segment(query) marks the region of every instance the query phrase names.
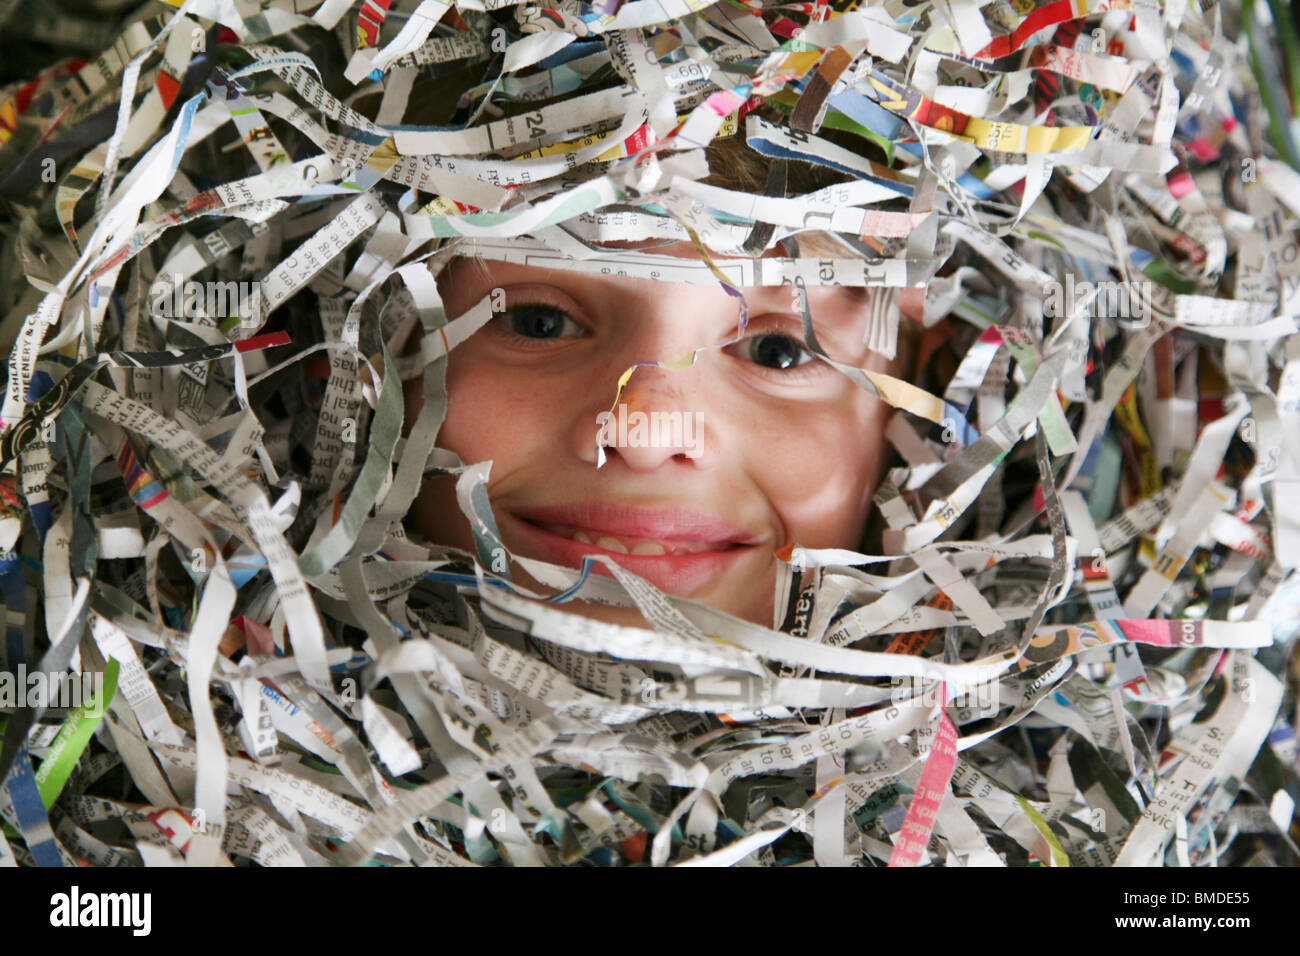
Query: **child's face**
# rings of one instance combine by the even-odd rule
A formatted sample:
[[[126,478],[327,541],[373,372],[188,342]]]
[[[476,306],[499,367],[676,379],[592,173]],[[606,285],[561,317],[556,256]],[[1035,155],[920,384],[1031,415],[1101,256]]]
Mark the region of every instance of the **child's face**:
[[[455,261],[437,281],[449,319],[455,319],[497,288],[505,290],[505,309],[451,352],[447,372],[448,412],[436,443],[470,463],[491,459],[488,494],[505,545],[516,554],[578,568],[584,553],[605,554],[660,588],[770,627],[778,550],[792,540],[808,548],[858,548],[882,462],[886,405],[804,350],[799,312],[791,287],[744,288],[750,319],[745,339],[723,349],[701,350],[693,367],[678,371],[642,366],[633,373],[605,430],[605,466],[596,468],[600,413],[610,411],[620,374],[639,361],[676,362],[696,349],[734,337],[739,303],[720,286],[670,283],[494,262]],[[897,368],[862,345],[867,312],[861,289],[808,287],[809,305],[820,344],[837,361],[895,375]],[[470,526],[456,505],[453,475],[427,481],[414,507],[421,531],[432,541],[474,551]],[[645,626],[637,610],[574,602],[565,608],[609,622]],[[420,408],[420,382],[407,383],[408,423]],[[553,593],[512,564],[513,579],[542,593]],[[688,244],[668,248],[673,256],[696,257]],[[671,412],[682,426],[671,432]]]

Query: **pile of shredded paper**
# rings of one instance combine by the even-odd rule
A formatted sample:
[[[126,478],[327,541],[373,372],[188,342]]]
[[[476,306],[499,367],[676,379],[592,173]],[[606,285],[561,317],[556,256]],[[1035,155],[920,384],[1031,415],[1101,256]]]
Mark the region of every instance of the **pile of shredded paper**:
[[[1282,0],[889,0],[873,3],[669,0],[595,2],[212,0],[111,3],[58,6],[0,2],[5,39],[63,51],[0,92],[0,339],[7,357],[0,450],[2,864],[1294,866],[1300,538],[1300,37]],[[818,550],[797,541],[781,550],[771,629],[663,592],[603,556],[573,570],[515,556],[555,590],[543,596],[512,583],[486,492],[487,467],[437,447],[447,354],[491,317],[488,299],[448,323],[434,278],[454,254],[598,271],[612,261],[602,243],[650,239],[693,241],[700,261],[626,253],[625,272],[728,287],[765,284],[924,288],[924,316],[875,315],[871,341],[892,352],[901,322],[918,322],[944,341],[919,379],[855,378],[894,408],[886,435],[896,460],[875,496],[884,554]],[[404,525],[423,480],[452,473],[478,553],[431,545]],[[707,144],[740,135],[770,174],[762,193],[710,186]],[[577,598],[639,607],[645,627],[613,626],[565,610]],[[796,163],[828,167],[844,182],[801,196],[785,189]],[[403,381],[422,381],[424,410],[404,422]],[[77,681],[79,702],[38,693]]]

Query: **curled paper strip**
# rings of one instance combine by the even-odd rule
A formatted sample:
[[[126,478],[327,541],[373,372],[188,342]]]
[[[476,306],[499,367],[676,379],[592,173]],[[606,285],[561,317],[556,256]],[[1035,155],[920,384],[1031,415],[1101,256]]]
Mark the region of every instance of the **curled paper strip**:
[[[1292,12],[1276,2],[1072,2],[631,0],[621,3],[189,3],[145,14],[89,3],[94,22],[6,24],[71,53],[0,89],[1,335],[7,357],[0,423],[0,721],[0,860],[27,865],[1195,865],[1296,865],[1296,638],[1300,631],[1300,153],[1300,64]]]

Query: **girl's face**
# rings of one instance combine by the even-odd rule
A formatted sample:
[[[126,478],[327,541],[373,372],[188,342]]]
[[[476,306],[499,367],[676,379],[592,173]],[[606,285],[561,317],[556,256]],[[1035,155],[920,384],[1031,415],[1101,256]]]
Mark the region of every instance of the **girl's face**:
[[[695,350],[733,337],[738,329],[738,302],[721,287],[585,274],[523,265],[462,259],[445,268],[437,280],[449,320],[501,288],[506,308],[450,353],[447,372],[448,412],[436,442],[468,463],[492,460],[488,493],[503,541],[512,553],[577,568],[584,553],[604,554],[662,589],[768,627],[772,624],[778,549],[793,541],[808,548],[858,548],[883,459],[883,432],[889,407],[804,350],[799,310],[791,287],[744,288],[750,314],[746,338],[722,349],[700,351],[693,366],[677,372],[646,365],[635,370],[603,432],[606,463],[597,469],[597,444],[623,372],[639,361],[677,362]],[[867,311],[861,289],[808,287],[809,305],[820,344],[837,361],[895,375],[897,370],[862,344]],[[413,508],[421,531],[432,541],[474,551],[472,532],[454,497],[455,475],[428,480]],[[645,626],[637,609],[570,601],[566,609],[612,623]],[[419,378],[406,384],[407,422],[413,420],[421,401]],[[512,563],[513,580],[542,593],[554,593]],[[668,253],[695,257],[687,243]]]

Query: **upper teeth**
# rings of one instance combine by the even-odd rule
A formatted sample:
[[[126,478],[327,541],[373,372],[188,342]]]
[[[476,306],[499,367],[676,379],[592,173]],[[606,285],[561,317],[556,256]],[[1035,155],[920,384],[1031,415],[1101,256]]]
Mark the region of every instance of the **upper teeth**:
[[[722,549],[713,544],[704,542],[691,542],[665,543],[660,541],[641,539],[621,539],[612,535],[602,534],[595,536],[585,531],[577,529],[553,529],[575,541],[586,544],[593,544],[603,549],[622,554],[657,556],[669,554],[685,554]]]

